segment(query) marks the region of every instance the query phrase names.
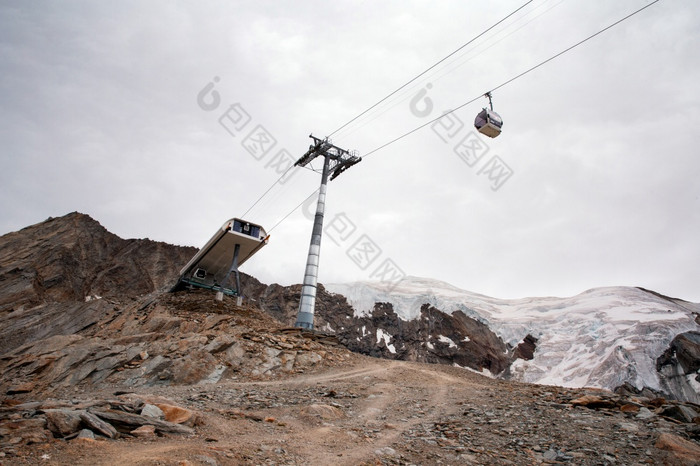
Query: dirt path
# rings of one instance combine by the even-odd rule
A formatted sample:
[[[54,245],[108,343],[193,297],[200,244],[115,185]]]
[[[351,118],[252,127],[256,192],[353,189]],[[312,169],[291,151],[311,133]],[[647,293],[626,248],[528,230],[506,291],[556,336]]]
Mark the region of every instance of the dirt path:
[[[295,376],[282,380],[250,382],[227,382],[209,385],[152,388],[141,393],[164,396],[203,415],[195,435],[88,442],[54,442],[34,451],[24,464],[124,465],[183,465],[273,464],[306,465],[413,464],[536,464],[546,460],[579,464],[641,464],[665,459],[653,446],[655,437],[646,421],[636,421],[620,413],[611,415],[591,410],[577,410],[560,402],[567,395],[562,389],[497,381],[457,368],[364,358],[354,366]]]
[[[85,442],[76,450],[73,442],[48,453],[44,464],[65,464],[67,457],[74,464],[216,464],[260,463],[266,459],[283,464],[358,464],[383,456],[396,456],[404,435],[421,423],[430,423],[456,409],[449,400],[464,387],[474,383],[442,374],[439,366],[428,366],[366,358],[359,366],[279,380],[256,382],[232,382],[196,387],[166,387],[154,392],[203,413],[203,424],[197,428],[198,434],[189,438],[175,437],[168,439]]]

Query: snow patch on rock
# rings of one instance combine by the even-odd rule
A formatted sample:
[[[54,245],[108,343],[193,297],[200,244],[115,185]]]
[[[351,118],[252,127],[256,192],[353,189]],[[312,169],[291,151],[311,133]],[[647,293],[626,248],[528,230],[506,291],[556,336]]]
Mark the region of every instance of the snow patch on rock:
[[[448,344],[450,348],[456,348],[458,347],[456,343],[451,339],[450,338],[443,335],[439,335],[438,338],[439,341],[443,343]]]
[[[389,343],[393,336],[385,332],[380,328],[376,329],[377,345],[383,340],[385,345],[389,351],[393,354],[397,353],[396,352],[395,346]]]

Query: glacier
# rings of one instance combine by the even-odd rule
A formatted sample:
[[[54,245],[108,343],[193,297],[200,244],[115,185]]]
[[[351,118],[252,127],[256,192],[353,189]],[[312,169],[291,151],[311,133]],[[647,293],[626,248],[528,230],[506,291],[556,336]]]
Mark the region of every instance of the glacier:
[[[406,277],[401,282],[389,284],[370,281],[324,285],[329,292],[345,296],[357,317],[370,315],[376,302],[390,303],[399,318],[406,321],[419,318],[421,305],[428,304],[448,314],[460,311],[485,324],[505,342],[514,347],[529,334],[538,339],[533,360],[518,359],[511,365],[509,378],[523,382],[570,387],[592,387],[612,390],[626,382],[639,389],[646,387],[656,390],[662,390],[662,382],[656,368],[656,361],[677,334],[690,331],[700,331],[700,326],[696,320],[700,314],[700,304],[669,298],[640,288],[630,287],[607,287],[591,289],[572,297],[541,297],[514,299],[498,299],[460,289],[442,281],[416,277]]]

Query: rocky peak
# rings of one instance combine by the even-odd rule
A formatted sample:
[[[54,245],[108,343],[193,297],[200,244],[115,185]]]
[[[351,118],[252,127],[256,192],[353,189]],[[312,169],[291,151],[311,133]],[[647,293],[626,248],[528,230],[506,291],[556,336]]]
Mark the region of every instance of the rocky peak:
[[[178,268],[197,250],[193,248],[183,248],[145,239],[133,240],[124,240],[106,230],[101,224],[87,215],[76,212],[58,218],[50,218],[43,222],[0,237],[0,313],[50,302],[83,301],[88,297],[102,296],[135,297],[161,288],[176,276]]]
[[[106,301],[125,302],[162,288],[177,277],[178,271],[195,252],[196,248],[184,248],[145,239],[122,239],[108,231],[98,222],[87,215],[75,212],[59,218],[50,218],[43,222],[0,237],[0,317],[4,318],[0,331],[0,354],[25,343],[57,335],[68,335],[95,324],[109,305]]]

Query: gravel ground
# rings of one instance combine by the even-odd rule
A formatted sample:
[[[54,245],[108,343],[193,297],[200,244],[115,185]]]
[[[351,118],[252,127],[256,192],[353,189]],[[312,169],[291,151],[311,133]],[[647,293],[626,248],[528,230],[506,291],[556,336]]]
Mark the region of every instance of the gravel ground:
[[[167,435],[146,439],[124,437],[116,440],[53,440],[4,450],[0,464],[126,464],[155,465],[276,464],[564,464],[598,465],[611,464],[700,464],[696,424],[679,422],[645,408],[652,400],[626,399],[606,392],[531,385],[494,380],[458,368],[383,360],[353,356],[349,362],[337,367],[266,380],[221,382],[209,385],[153,387],[136,390],[142,396],[160,396],[200,414],[193,436]],[[79,395],[106,398],[115,394],[104,391]],[[576,402],[586,395],[589,404]],[[619,409],[623,404],[637,409]]]

